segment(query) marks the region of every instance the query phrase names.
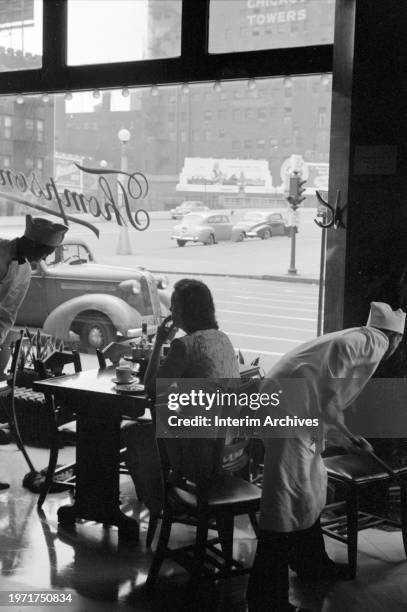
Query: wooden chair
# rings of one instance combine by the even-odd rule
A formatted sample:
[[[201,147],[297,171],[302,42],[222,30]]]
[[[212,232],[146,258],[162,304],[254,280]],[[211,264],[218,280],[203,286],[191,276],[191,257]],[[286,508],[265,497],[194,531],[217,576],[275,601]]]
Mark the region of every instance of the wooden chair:
[[[15,399],[17,384],[16,385],[18,366],[22,349],[22,345],[25,335],[24,330],[21,330],[18,338],[14,344],[12,351],[11,365],[8,371],[8,378],[5,384],[8,388],[1,395],[2,404],[3,404],[12,435],[12,436],[16,443],[18,448],[23,455],[31,471],[35,473],[35,469],[26,449],[20,434],[16,412]]]
[[[384,524],[390,524],[401,528],[404,547],[407,556],[407,499],[406,486],[400,486],[400,522],[361,509],[361,499],[367,490],[373,491],[384,486],[388,487],[392,482],[392,477],[379,466],[372,458],[350,453],[342,455],[325,458],[324,462],[328,473],[328,484],[341,487],[345,492],[345,501],[328,504],[325,508],[321,521],[323,533],[347,545],[350,578],[355,578],[357,571],[357,561],[358,531]],[[407,478],[407,467],[394,470],[401,477]]]
[[[246,481],[231,474],[225,474],[222,469],[225,444],[223,439],[210,440],[204,439],[157,439],[161,463],[164,487],[164,506],[159,540],[146,583],[147,589],[151,592],[154,586],[162,564],[166,558],[173,558],[190,573],[186,597],[186,604],[190,605],[195,596],[197,586],[202,576],[223,578],[249,571],[233,559],[233,533],[235,516],[244,514],[253,515],[259,510],[261,492],[257,487]],[[195,544],[171,550],[168,545],[172,526],[175,523],[185,523],[187,518],[196,528]],[[208,529],[217,529],[219,537],[212,540],[208,539]]]

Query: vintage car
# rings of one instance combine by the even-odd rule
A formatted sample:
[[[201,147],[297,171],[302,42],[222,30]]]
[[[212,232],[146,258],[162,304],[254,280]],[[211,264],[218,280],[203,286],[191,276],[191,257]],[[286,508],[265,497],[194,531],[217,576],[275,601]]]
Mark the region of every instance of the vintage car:
[[[37,264],[32,264],[32,275],[30,287],[18,314],[16,324],[31,327],[43,328],[45,332],[64,340],[78,342],[80,350],[89,352],[103,347],[113,341],[127,338],[140,336],[143,321],[148,324],[148,334],[153,335],[163,315],[168,314],[171,293],[167,290],[168,280],[165,276],[154,276],[148,271],[140,267],[128,268],[97,264],[88,246],[80,240],[66,240],[53,254]]]
[[[202,201],[184,201],[183,203],[173,209],[170,210],[170,217],[173,219],[181,219],[187,214],[194,212],[205,213],[209,211],[208,207],[204,205]]]
[[[187,242],[201,242],[206,245],[211,245],[217,242],[225,240],[241,241],[244,237],[243,231],[235,228],[231,222],[229,216],[225,214],[214,213],[202,214],[190,213],[184,217],[181,224],[175,226],[171,238],[176,240],[179,247],[184,247]]]
[[[264,240],[277,235],[288,235],[288,231],[287,222],[281,212],[261,211],[257,210],[246,212],[241,221],[235,224],[235,228],[243,232],[245,237],[258,237]]]

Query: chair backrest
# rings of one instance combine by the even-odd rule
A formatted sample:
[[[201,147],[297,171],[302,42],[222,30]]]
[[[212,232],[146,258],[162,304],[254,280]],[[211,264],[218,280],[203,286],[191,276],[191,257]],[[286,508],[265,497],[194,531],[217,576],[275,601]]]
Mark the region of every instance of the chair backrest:
[[[44,360],[35,360],[35,368],[40,378],[44,379],[51,376],[58,376],[62,374],[65,366],[71,363],[73,364],[75,373],[82,371],[80,355],[78,351],[55,351]]]
[[[198,507],[203,508],[207,505],[210,487],[222,472],[222,461],[225,442],[223,438],[210,439],[202,438],[183,439],[179,438],[158,438],[157,442],[160,458],[164,488],[164,497],[167,503],[172,498],[177,488],[194,493],[197,497]]]
[[[16,380],[19,362],[21,354],[22,345],[25,335],[25,331],[20,329],[20,334],[19,338],[15,341],[14,346],[12,352],[12,358],[10,367],[8,371],[9,375],[8,383],[11,388],[14,389],[16,385]]]
[[[103,369],[107,367],[107,360],[108,358],[113,365],[117,365],[119,361],[122,357],[131,355],[131,345],[124,343],[112,342],[102,349],[96,349],[97,357],[100,369]]]

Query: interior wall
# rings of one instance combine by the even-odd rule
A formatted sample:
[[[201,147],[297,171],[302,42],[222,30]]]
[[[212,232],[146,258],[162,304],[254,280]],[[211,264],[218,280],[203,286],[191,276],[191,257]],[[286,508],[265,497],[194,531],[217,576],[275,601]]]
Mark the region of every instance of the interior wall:
[[[328,239],[325,332],[365,324],[371,300],[386,301],[394,307],[407,307],[407,146],[406,138],[407,102],[407,39],[405,35],[407,5],[396,0],[381,2],[368,2],[364,0],[338,0],[335,32],[330,183],[329,200],[334,201],[337,190],[341,192],[341,206],[347,204],[347,229],[329,229]],[[393,374],[405,373],[400,357],[390,365]]]

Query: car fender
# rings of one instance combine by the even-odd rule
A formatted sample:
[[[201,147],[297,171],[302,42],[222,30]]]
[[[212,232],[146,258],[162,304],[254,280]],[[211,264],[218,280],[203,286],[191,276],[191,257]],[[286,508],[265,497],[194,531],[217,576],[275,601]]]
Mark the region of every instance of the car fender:
[[[69,300],[59,305],[49,314],[44,323],[43,328],[44,332],[64,340],[69,340],[69,331],[73,322],[81,312],[88,311],[96,311],[110,318],[117,331],[126,336],[129,329],[142,327],[142,318],[138,311],[133,308],[122,299],[116,296],[103,294],[86,294]]]
[[[262,230],[269,229],[271,233],[273,233],[272,228],[272,226],[268,223],[261,223],[252,227],[250,231],[254,231],[258,233],[262,231]]]
[[[239,241],[239,237],[242,235],[244,239],[246,236],[246,234],[244,230],[233,225],[231,235],[231,240],[236,242]]]

